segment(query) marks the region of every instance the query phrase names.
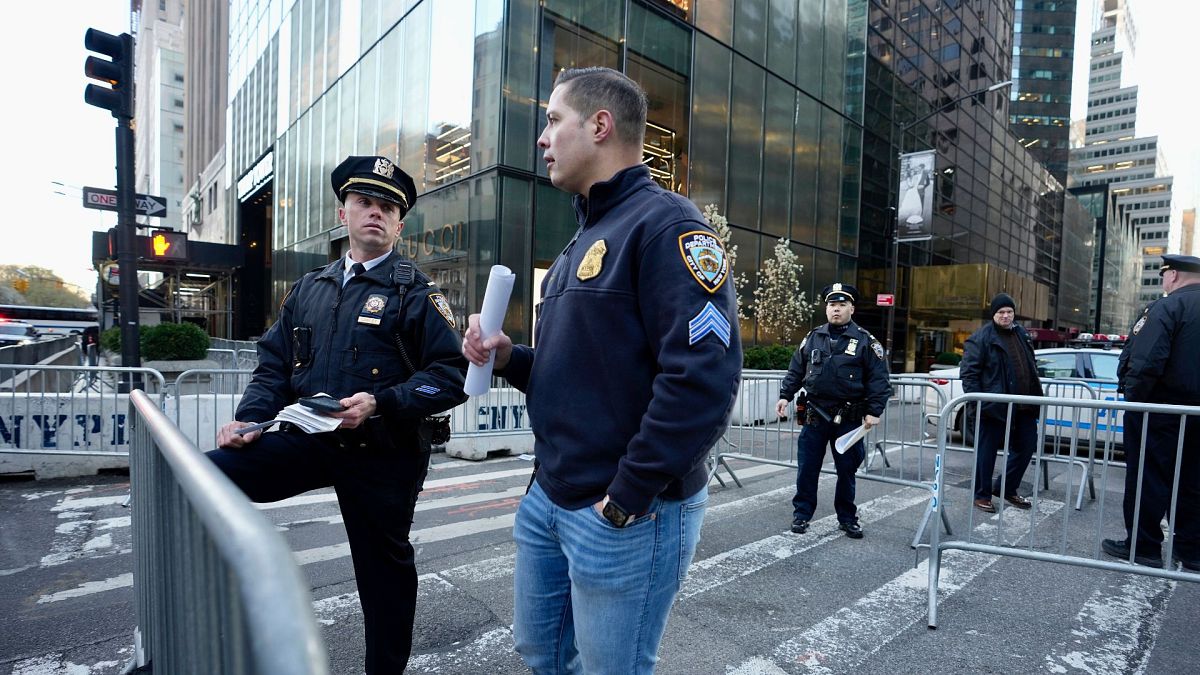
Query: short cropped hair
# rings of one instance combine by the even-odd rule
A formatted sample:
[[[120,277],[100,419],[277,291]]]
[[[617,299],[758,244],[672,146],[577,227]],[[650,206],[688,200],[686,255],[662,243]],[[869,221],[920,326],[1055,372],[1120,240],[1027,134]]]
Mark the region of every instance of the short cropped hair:
[[[564,91],[564,101],[585,120],[600,110],[608,110],[614,118],[617,138],[626,144],[641,146],[644,140],[647,112],[647,98],[642,88],[634,81],[622,73],[605,67],[563,69],[555,80],[555,87],[571,84]]]

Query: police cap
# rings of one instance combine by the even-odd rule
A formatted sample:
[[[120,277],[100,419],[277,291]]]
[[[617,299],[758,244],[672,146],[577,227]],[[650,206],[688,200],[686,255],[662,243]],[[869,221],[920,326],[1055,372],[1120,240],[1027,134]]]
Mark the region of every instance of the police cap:
[[[825,303],[840,301],[845,301],[855,305],[858,297],[858,292],[856,288],[848,284],[835,283],[825,287],[820,294]]]
[[[344,203],[346,193],[355,192],[390,202],[399,205],[402,210],[402,215],[410,211],[416,200],[415,184],[412,178],[387,158],[378,156],[349,156],[331,172],[331,184],[338,199]]]
[[[1200,258],[1194,256],[1174,254],[1166,254],[1162,256],[1162,263],[1160,269],[1160,277],[1165,271],[1172,270],[1183,272],[1200,273]]]

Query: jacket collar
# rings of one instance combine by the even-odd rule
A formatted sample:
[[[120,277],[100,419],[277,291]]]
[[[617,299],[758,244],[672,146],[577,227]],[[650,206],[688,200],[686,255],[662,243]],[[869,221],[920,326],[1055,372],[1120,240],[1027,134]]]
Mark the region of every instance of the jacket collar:
[[[386,259],[365,272],[362,276],[377,283],[386,285],[390,283],[394,265],[398,254],[393,250]],[[342,281],[345,268],[344,264],[345,258],[341,257],[329,264],[318,274],[317,279],[331,279],[340,285]]]
[[[830,330],[830,324],[827,322],[817,328],[814,332],[827,336],[832,337]],[[856,332],[859,330],[857,324],[852,320],[846,324],[846,329],[843,335],[850,334],[852,330]]]
[[[585,228],[601,219],[612,207],[621,202],[637,190],[653,184],[650,178],[649,169],[644,165],[638,164],[617,172],[611,179],[591,185],[587,199],[579,194],[574,195],[573,204],[579,225]]]

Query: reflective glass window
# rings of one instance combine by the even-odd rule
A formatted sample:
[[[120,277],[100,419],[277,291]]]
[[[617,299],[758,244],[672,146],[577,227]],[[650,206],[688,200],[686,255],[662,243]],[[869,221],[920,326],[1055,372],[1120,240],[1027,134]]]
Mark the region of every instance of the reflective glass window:
[[[731,65],[731,53],[729,49],[702,34],[697,34],[695,41],[696,48],[695,65],[696,76],[693,83],[691,123],[692,129],[689,168],[690,197],[699,207],[714,203],[723,214],[727,211],[725,185],[729,127],[729,96]]]
[[[755,63],[761,65],[766,63],[767,11],[767,0],[735,0],[734,35],[734,45],[737,50],[748,57]]]
[[[429,77],[428,84],[429,100],[427,132],[429,160],[426,165],[426,185],[430,187],[446,183],[466,176],[470,171],[471,115],[474,49],[461,44],[453,45],[464,39],[464,27],[474,27],[475,0],[438,0],[432,4],[431,37],[428,47],[438,46],[437,54],[429,59]]]
[[[761,229],[764,233],[783,238],[788,237],[791,200],[793,141],[796,90],[784,81],[772,75],[767,75],[763,175],[761,185],[762,223]]]
[[[631,8],[629,25],[627,74],[642,86],[648,97],[647,127],[645,133],[643,161],[649,168],[653,179],[667,189],[687,194],[688,103],[691,56],[691,33],[677,23],[634,2]]]
[[[796,0],[770,0],[768,20],[767,55],[767,67],[784,80],[791,82],[795,79],[797,37],[796,28],[796,18],[797,4]]]
[[[791,240],[812,245],[816,240],[816,221],[817,185],[820,139],[820,105],[802,92],[797,95],[793,157],[791,231]]]
[[[758,229],[760,216],[759,202],[761,185],[765,74],[762,68],[735,54],[733,65],[733,87],[731,99],[732,107],[728,177],[729,191],[727,216],[731,223],[751,229]]]

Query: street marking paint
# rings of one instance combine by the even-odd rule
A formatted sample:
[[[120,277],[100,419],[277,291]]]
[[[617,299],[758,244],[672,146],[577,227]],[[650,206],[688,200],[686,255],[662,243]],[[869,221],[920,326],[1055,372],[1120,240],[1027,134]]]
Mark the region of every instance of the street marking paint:
[[[409,669],[414,672],[493,672],[498,666],[507,665],[523,667],[520,658],[513,650],[513,635],[510,627],[499,627],[488,631],[477,638],[464,644],[456,649],[426,654],[414,654],[409,661]]]
[[[1045,656],[1046,669],[1056,674],[1077,670],[1097,675],[1119,675],[1145,672],[1162,624],[1165,607],[1178,586],[1176,581],[1136,575],[1106,575],[1100,587],[1096,589],[1078,613],[1070,632],[1072,639],[1058,645]]]
[[[756,675],[771,670],[763,670],[763,664],[790,664],[803,667],[807,672],[828,673],[853,671],[868,657],[881,649],[926,615],[928,597],[928,559],[812,626],[801,634],[780,644],[769,657],[760,656],[726,668],[727,675]],[[942,557],[939,586],[939,602],[943,603],[993,565],[1001,556],[957,550],[947,550]],[[1016,509],[1004,509],[1004,530],[997,528],[1001,514],[997,514],[976,525],[975,541],[985,541],[1003,531],[1005,545],[1012,546],[1023,538],[1024,530],[1019,526],[1029,524],[1027,514]],[[1043,521],[1065,505],[1061,502],[1039,499],[1037,522]]]
[[[84,596],[106,591],[129,587],[133,586],[133,573],[126,573],[121,575],[100,581],[88,582],[80,584],[74,588],[50,594],[41,595],[37,602],[42,604],[60,601]]]
[[[775,535],[723,552],[693,563],[688,570],[688,577],[678,596],[682,600],[719,587],[783,561],[823,544],[841,535],[836,515],[830,515],[811,522],[808,531],[804,535],[786,534]],[[858,505],[858,516],[861,523],[870,524],[909,508],[928,502],[930,495],[927,490],[904,489]]]

